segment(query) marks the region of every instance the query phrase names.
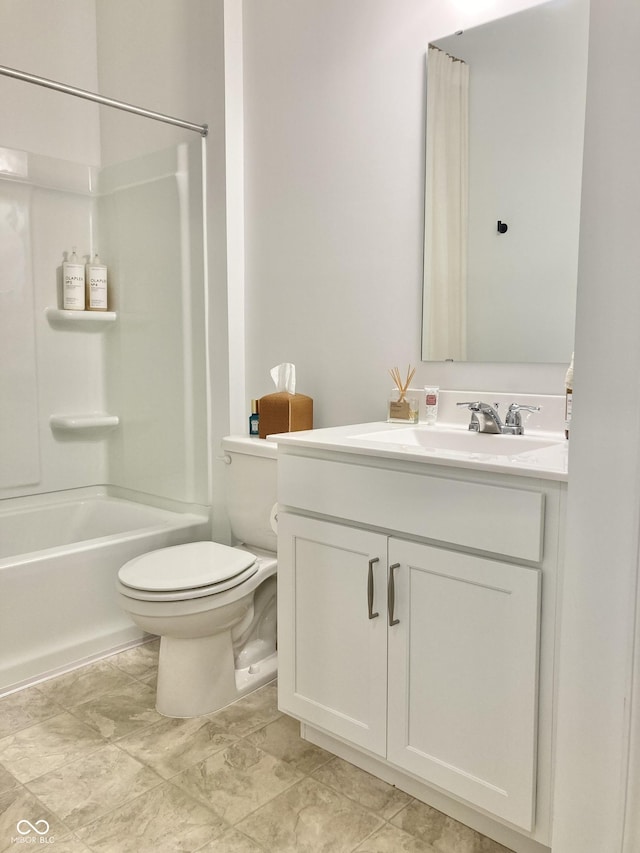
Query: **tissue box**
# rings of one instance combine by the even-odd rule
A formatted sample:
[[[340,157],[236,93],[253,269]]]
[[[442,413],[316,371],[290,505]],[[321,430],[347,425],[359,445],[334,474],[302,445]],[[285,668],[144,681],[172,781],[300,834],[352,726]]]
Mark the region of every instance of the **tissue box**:
[[[300,394],[292,394],[285,391],[269,394],[259,399],[259,437],[264,439],[271,434],[304,430],[313,428],[313,398]]]

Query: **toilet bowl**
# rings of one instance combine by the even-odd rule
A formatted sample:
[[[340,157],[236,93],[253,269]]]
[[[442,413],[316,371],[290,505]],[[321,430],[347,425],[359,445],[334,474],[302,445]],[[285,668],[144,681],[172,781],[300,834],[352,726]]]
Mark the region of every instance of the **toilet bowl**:
[[[160,636],[156,709],[163,715],[173,717],[191,717],[213,712],[275,678],[277,671],[276,633],[275,478],[275,446],[264,441],[229,438],[223,440],[229,471],[229,512],[232,530],[236,516],[243,531],[257,546],[233,547],[210,541],[189,543],[156,550],[135,558],[120,568],[116,585],[120,605],[143,631]],[[254,487],[236,506],[233,497],[243,485]]]

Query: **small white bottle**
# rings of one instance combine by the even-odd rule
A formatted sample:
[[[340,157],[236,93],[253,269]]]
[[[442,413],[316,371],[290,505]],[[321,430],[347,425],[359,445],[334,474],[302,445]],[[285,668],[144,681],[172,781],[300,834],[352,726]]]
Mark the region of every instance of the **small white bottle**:
[[[99,256],[96,252],[93,262],[86,264],[86,306],[87,310],[100,311],[106,311],[108,308],[107,291],[107,267],[100,262]]]
[[[572,412],[573,381],[574,365],[574,353],[572,353],[571,361],[565,377],[565,437],[569,439],[570,427]]]
[[[75,247],[73,247],[72,253],[68,260],[63,262],[62,267],[63,289],[63,309],[68,310],[85,310],[85,270],[83,264],[78,261]]]
[[[439,397],[439,386],[424,386],[425,398],[425,423],[429,425],[435,424],[437,420]]]

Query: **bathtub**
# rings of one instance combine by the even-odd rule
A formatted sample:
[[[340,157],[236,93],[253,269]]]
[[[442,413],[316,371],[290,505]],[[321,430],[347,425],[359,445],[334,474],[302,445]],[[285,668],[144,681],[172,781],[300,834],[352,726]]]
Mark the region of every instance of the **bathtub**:
[[[119,567],[137,555],[154,549],[210,537],[210,521],[206,508],[163,503],[161,508],[140,502],[114,489],[88,489],[0,501],[0,695],[62,672],[131,645],[143,637],[142,633],[119,608],[115,593],[115,580]]]

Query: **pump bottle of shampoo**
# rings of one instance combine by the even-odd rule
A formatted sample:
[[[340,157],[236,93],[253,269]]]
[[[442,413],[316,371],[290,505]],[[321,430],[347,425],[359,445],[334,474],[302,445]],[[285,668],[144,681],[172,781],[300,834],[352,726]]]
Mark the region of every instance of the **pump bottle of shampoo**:
[[[63,262],[62,266],[63,290],[63,309],[68,310],[84,310],[85,306],[85,272],[83,264],[78,261],[75,246],[68,260]]]
[[[98,255],[96,252],[93,262],[88,263],[86,267],[86,309],[96,311],[106,311],[108,307],[107,292],[107,266],[101,263]]]

